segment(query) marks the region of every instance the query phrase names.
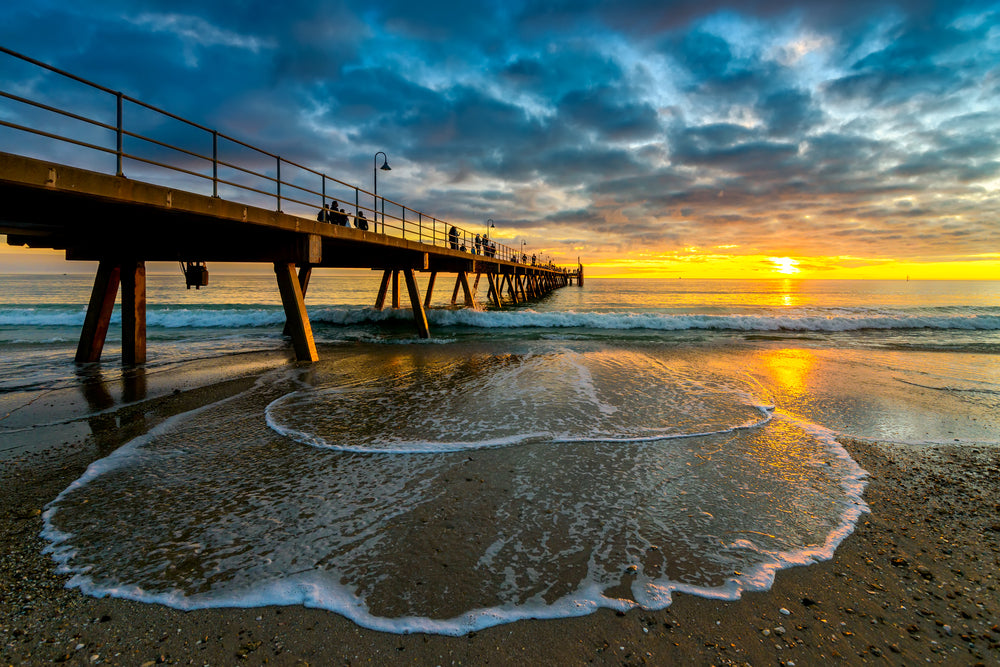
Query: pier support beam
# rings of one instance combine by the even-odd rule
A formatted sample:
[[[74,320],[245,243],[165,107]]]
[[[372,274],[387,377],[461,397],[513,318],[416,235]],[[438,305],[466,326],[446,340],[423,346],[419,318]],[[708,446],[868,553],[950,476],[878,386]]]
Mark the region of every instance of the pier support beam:
[[[392,270],[392,309],[399,309],[400,307],[399,270]]]
[[[146,363],[146,270],[144,261],[130,260],[121,264],[122,313],[122,364],[128,366]]]
[[[285,313],[297,360],[315,362],[318,358],[310,323],[304,303],[303,294],[295,272],[294,264],[283,262],[274,262],[274,268]]]
[[[95,362],[100,360],[119,287],[121,270],[119,264],[101,260],[99,265],[88,307],[75,359],[79,363]]]
[[[499,276],[492,273],[486,273],[489,286],[489,295],[493,300],[494,304],[498,309],[502,308],[502,303],[499,286]]]
[[[312,264],[304,264],[298,268],[298,281],[303,298],[303,300],[307,292],[308,286],[311,276],[312,268]],[[286,319],[282,334],[286,336],[291,336],[291,330],[289,322]]]
[[[424,301],[424,307],[429,309],[430,305],[433,291],[437,274],[438,272],[434,271],[430,273]]]
[[[470,287],[468,279],[468,274],[463,271],[459,273],[458,280],[462,286],[465,302],[465,306],[474,309],[476,308],[475,295],[474,291]]]
[[[382,277],[379,289],[374,306],[375,310],[381,310],[384,306],[387,291],[391,274],[391,270],[385,270]]]
[[[429,330],[426,316],[417,287],[413,269],[403,269],[404,276],[409,294],[410,300],[419,337],[425,339],[429,338]]]

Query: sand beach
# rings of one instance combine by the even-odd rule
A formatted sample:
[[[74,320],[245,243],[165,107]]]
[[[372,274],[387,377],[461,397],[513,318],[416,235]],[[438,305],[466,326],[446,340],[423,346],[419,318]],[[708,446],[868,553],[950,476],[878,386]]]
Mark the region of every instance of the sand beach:
[[[902,445],[843,438],[842,444],[870,475],[864,497],[870,508],[829,561],[779,571],[770,591],[745,593],[738,601],[720,601],[679,594],[666,610],[617,612],[603,609],[582,617],[507,623],[458,637],[423,634],[394,634],[368,630],[333,612],[296,606],[180,611],[160,605],[89,596],[65,587],[67,576],[58,574],[41,534],[43,508],[98,458],[173,415],[234,395],[253,384],[256,365],[238,365],[206,385],[191,366],[149,378],[141,401],[121,401],[76,433],[54,426],[32,430],[31,442],[3,455],[0,477],[0,544],[0,662],[11,665],[60,663],[78,665],[230,664],[323,665],[404,664],[436,665],[593,664],[815,665],[820,664],[1000,664],[1000,500],[1000,451],[990,445]],[[56,393],[17,409],[20,420],[45,422],[44,414],[71,400]],[[263,365],[281,363],[280,355],[271,355]]]

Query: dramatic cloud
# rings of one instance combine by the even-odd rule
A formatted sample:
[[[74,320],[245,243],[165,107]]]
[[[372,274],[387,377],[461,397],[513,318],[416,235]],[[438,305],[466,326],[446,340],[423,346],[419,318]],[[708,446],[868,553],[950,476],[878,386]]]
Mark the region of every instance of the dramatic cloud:
[[[829,3],[685,1],[469,3],[335,2],[244,3],[177,0],[97,0],[79,5],[40,0],[0,7],[5,46],[367,188],[375,151],[387,151],[394,170],[381,179],[379,192],[440,218],[475,227],[492,217],[502,236],[528,239],[561,260],[589,257],[625,263],[639,253],[673,259],[740,255],[752,257],[844,257],[843,263],[972,261],[1000,247],[1000,22],[995,2],[851,2]],[[33,89],[58,97],[2,55],[4,90]],[[0,116],[23,113],[4,100]],[[823,267],[831,263],[802,261],[800,266]]]

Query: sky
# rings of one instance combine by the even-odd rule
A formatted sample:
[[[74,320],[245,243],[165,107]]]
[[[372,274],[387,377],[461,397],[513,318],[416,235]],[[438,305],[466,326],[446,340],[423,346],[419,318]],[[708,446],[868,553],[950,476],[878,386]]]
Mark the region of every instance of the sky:
[[[375,152],[385,151],[393,171],[380,173],[379,194],[474,230],[492,218],[499,240],[573,266],[580,257],[589,275],[727,278],[1000,278],[1000,7],[995,2],[846,0],[829,2],[682,0],[592,1],[380,2],[129,0],[14,0],[0,5],[0,44],[368,189]],[[50,263],[54,255],[2,247],[0,257],[8,269]],[[6,91],[24,84],[6,56],[0,56],[0,81]]]

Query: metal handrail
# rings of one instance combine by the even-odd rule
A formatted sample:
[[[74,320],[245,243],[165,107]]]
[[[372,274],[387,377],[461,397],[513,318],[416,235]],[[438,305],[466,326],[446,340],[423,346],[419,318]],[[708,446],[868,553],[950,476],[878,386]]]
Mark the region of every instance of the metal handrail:
[[[458,235],[457,248],[492,259],[517,262],[527,260],[516,248],[493,242],[493,252],[485,252],[482,243],[477,250],[476,237],[486,237],[346,182],[165,110],[1,46],[0,52],[115,97],[116,103],[116,122],[111,124],[0,89],[0,97],[115,133],[115,147],[111,148],[61,134],[0,119],[0,126],[117,156],[117,174],[124,176],[123,168],[125,160],[136,162],[212,181],[212,196],[218,197],[219,186],[224,185],[238,191],[276,199],[276,211],[281,211],[282,202],[322,210],[328,200],[342,201],[355,211],[347,216],[356,220],[362,212],[372,214],[367,220],[374,232],[446,248],[452,244],[450,230],[455,229]],[[205,133],[211,137],[212,156],[125,128],[124,103],[132,104]],[[126,137],[147,144],[160,147],[211,166],[211,176],[200,172],[193,167],[170,164],[125,150],[124,141]],[[265,159],[274,160],[274,176],[219,157],[219,141],[249,150]],[[294,183],[281,177],[282,165],[321,178],[321,190]],[[273,192],[219,176],[220,167],[238,172],[274,187]],[[327,190],[328,183],[354,195],[354,204],[330,195]],[[302,195],[290,196],[290,191],[319,196],[320,205],[300,199]],[[360,202],[362,198],[371,199],[371,207]],[[387,204],[399,213],[385,213]],[[554,270],[561,270],[554,266],[545,266]]]

